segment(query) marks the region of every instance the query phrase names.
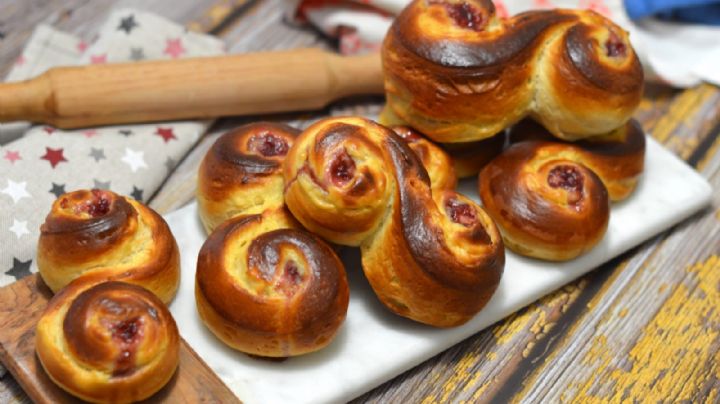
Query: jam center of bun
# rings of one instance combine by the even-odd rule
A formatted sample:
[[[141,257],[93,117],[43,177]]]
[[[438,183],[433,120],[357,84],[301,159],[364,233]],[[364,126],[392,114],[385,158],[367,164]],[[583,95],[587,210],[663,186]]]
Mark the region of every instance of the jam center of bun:
[[[251,136],[248,142],[248,149],[253,152],[261,155],[265,157],[283,156],[287,154],[289,147],[288,143],[284,138],[265,131],[264,133]]]
[[[291,261],[288,261],[283,268],[283,272],[279,281],[279,288],[285,295],[289,297],[293,295],[301,283],[303,279],[302,275],[299,270],[295,262]]]
[[[486,22],[483,14],[474,6],[466,2],[451,3],[438,1],[437,0],[430,3],[431,4],[442,4],[450,17],[457,26],[479,32],[483,30]]]
[[[475,209],[473,207],[454,198],[450,198],[445,203],[445,209],[447,214],[453,222],[460,224],[466,227],[470,227],[477,223],[477,217]]]
[[[343,150],[334,157],[330,167],[330,175],[333,182],[336,186],[341,186],[346,184],[353,179],[356,170],[356,166],[354,161],[347,151]]]
[[[627,54],[627,47],[620,37],[614,31],[610,31],[609,37],[605,43],[606,55],[609,57],[625,57]]]
[[[118,377],[130,374],[135,370],[135,351],[141,335],[142,322],[138,316],[127,320],[123,320],[113,325],[112,330],[112,338],[118,341],[121,348],[120,355],[116,358],[115,365],[113,372],[113,376]]]
[[[553,188],[561,188],[568,191],[568,203],[574,204],[578,202],[582,199],[583,181],[583,175],[576,167],[568,165],[560,165],[553,168],[549,173],[547,179],[548,184]]]

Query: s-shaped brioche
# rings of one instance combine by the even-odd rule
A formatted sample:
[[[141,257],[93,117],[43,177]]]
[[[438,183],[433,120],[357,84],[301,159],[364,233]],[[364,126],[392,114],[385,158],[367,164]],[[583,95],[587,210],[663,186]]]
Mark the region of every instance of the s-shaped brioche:
[[[198,311],[204,323],[218,338],[231,347],[246,353],[267,357],[287,357],[313,352],[329,344],[345,319],[349,300],[349,289],[343,265],[332,249],[324,241],[305,231],[294,229],[296,223],[285,209],[266,211],[262,214],[231,218],[223,223],[212,232],[200,250],[197,266],[195,292]]]
[[[176,293],[180,279],[179,256],[177,244],[164,219],[151,209],[137,201],[120,196],[109,190],[76,190],[60,196],[54,203],[42,226],[38,244],[38,266],[41,277],[53,292],[57,292],[75,279],[81,277],[96,283],[108,280],[116,280],[136,284],[148,289],[154,293],[165,303],[170,302]]]
[[[285,204],[282,197],[283,187],[283,180],[281,172],[281,164],[294,140],[300,131],[287,125],[268,122],[261,122],[244,125],[221,136],[213,145],[204,158],[199,168],[197,196],[200,217],[208,233],[225,220],[232,217],[249,214],[258,214],[268,209],[279,209]]]
[[[644,169],[646,143],[645,134],[637,120],[631,119],[626,124],[607,134],[585,139],[575,142],[564,142],[555,138],[543,127],[531,120],[524,120],[510,129],[510,143],[516,143],[529,140],[540,140],[558,143],[554,150],[551,146],[546,149],[548,153],[554,153],[558,158],[569,152],[574,158],[593,171],[602,180],[608,191],[611,201],[619,201],[628,197],[636,187]]]
[[[154,295],[142,287],[122,282],[106,282],[97,284],[85,279],[78,279],[70,284],[53,297],[39,320],[35,335],[35,346],[40,362],[52,381],[71,394],[88,401],[103,403],[129,403],[147,398],[162,388],[170,379],[178,366],[180,337],[174,320],[165,305]]]
[[[479,178],[479,193],[484,207],[497,224],[508,248],[520,254],[541,259],[557,261],[572,259],[594,247],[604,236],[609,221],[610,203],[607,190],[598,176],[584,165],[584,155],[573,146],[559,143],[535,141],[528,141],[512,145],[482,169]]]
[[[387,104],[380,121],[389,125],[409,125],[436,141],[445,143],[466,142],[488,138],[529,115],[540,122],[557,137],[570,140],[607,133],[625,123],[639,105],[643,87],[643,72],[639,61],[629,42],[627,33],[607,19],[591,11],[557,9],[526,12],[506,20],[497,17],[493,3],[489,0],[414,0],[397,17],[386,35],[382,49]]]
[[[486,304],[498,286],[504,267],[504,250],[500,235],[490,217],[475,203],[450,189],[432,194],[428,174],[415,154],[392,130],[357,116],[319,120],[303,132],[291,149],[284,163],[283,171],[286,183],[286,204],[298,220],[311,231],[335,243],[360,247],[364,273],[382,303],[395,313],[426,324],[442,327],[456,326],[469,320]]]

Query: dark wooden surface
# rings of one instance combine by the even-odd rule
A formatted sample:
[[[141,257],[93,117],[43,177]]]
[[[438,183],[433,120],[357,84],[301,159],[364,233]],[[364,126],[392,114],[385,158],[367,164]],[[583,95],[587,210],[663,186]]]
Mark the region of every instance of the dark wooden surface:
[[[608,402],[720,402],[720,193],[714,193],[711,207],[504,320],[358,398],[356,402]],[[225,39],[230,52],[314,46],[329,48],[332,44],[313,31],[292,26],[282,21],[283,0],[212,0],[80,1],[0,0],[0,30],[6,34],[0,45],[0,74],[8,71],[36,23],[43,21],[88,39],[111,7],[132,6],[157,12],[196,30],[213,33]],[[700,172],[716,189],[720,189],[720,89],[706,84],[683,91],[649,84],[641,107],[636,115],[647,132]],[[151,206],[164,213],[191,201],[195,185],[195,174],[199,161],[216,137],[225,129],[259,117],[222,120],[206,135],[182,162],[151,201]],[[301,125],[325,115],[378,113],[383,101],[380,97],[346,100],[321,111],[264,117]],[[28,398],[8,375],[0,381],[0,402],[23,402]]]
[[[34,341],[35,337],[35,326],[52,295],[51,291],[42,281],[36,273],[19,281],[0,289],[0,354],[0,358],[15,379],[33,401],[40,404],[70,403],[81,402],[54,384],[43,370],[35,351]],[[238,402],[234,395],[186,343],[181,338],[180,359],[179,368],[167,385],[147,400],[153,402],[182,403],[215,402],[229,403]]]

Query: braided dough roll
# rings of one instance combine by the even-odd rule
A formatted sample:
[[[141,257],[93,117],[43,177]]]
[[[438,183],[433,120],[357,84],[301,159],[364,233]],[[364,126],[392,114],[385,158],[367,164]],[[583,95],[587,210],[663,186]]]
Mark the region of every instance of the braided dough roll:
[[[51,299],[36,328],[35,345],[40,362],[51,379],[68,393],[91,402],[111,402],[124,403],[142,400],[149,397],[163,387],[170,379],[178,366],[180,337],[174,320],[165,305],[154,295],[144,288],[126,283],[113,281],[96,284],[82,278],[71,283]]]
[[[455,326],[468,321],[486,304],[498,286],[504,265],[504,249],[500,235],[490,217],[474,202],[450,190],[432,193],[428,174],[413,151],[390,129],[363,118],[347,117],[321,120],[305,130],[288,153],[283,169],[286,185],[286,204],[298,220],[308,229],[335,243],[360,247],[364,272],[379,299],[393,312],[423,323],[441,327]]]
[[[439,142],[448,143],[476,141],[492,136],[530,114],[557,137],[572,140],[607,133],[625,123],[639,105],[643,87],[643,73],[641,65],[629,42],[627,33],[607,19],[591,11],[569,10],[548,10],[525,12],[505,21],[497,17],[491,0],[415,0],[407,6],[395,20],[384,40],[382,54],[387,104],[380,121],[389,125],[409,125]]]
[[[519,254],[542,259],[556,261],[572,259],[594,247],[604,236],[609,221],[610,203],[607,190],[598,176],[584,165],[584,155],[571,145],[550,142],[528,141],[513,145],[484,167],[479,176],[479,193],[484,207],[500,228],[506,245]]]
[[[82,277],[96,283],[108,280],[115,280],[137,284],[153,292],[165,303],[170,302],[176,293],[180,280],[179,254],[176,242],[165,220],[153,210],[136,201],[105,190],[78,190],[60,196],[54,203],[42,226],[38,244],[38,266],[41,277],[53,292],[57,292],[75,279]]]
[[[554,153],[558,158],[570,152],[570,159],[575,159],[593,171],[602,180],[608,191],[611,201],[619,201],[627,198],[636,187],[644,169],[646,143],[645,134],[637,120],[632,119],[624,125],[606,135],[592,137],[572,143],[559,141],[540,125],[530,120],[524,120],[510,129],[510,143],[532,140],[553,141],[559,144],[554,148],[550,147],[546,148],[546,153]]]
[[[283,196],[283,180],[281,170],[281,164],[294,140],[300,131],[287,125],[268,122],[260,122],[242,126],[223,135],[215,142],[204,158],[199,168],[197,198],[200,216],[208,234],[225,220],[237,216],[261,213],[267,209],[279,209],[284,205]]]
[[[208,328],[223,342],[233,348],[249,354],[267,357],[288,357],[316,351],[330,343],[346,316],[349,300],[349,291],[344,266],[334,252],[324,241],[305,231],[294,229],[297,225],[290,215],[284,210],[269,210],[262,214],[232,218],[224,222],[212,232],[200,250],[197,266],[195,291],[197,307],[201,318]]]

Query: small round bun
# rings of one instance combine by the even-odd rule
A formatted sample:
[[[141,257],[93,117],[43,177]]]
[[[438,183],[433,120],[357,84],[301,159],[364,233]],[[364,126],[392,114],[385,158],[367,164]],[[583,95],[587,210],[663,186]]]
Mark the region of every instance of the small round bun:
[[[170,302],[176,293],[180,280],[179,254],[176,242],[167,224],[161,216],[141,203],[106,190],[76,190],[60,196],[54,203],[42,226],[38,244],[38,266],[41,277],[53,292],[57,292],[74,280],[81,277],[96,283],[108,280],[116,280],[140,285],[153,292],[165,303]]]
[[[514,144],[486,166],[480,173],[479,186],[480,197],[486,210],[498,225],[508,248],[522,255],[553,261],[569,260],[593,248],[604,237],[609,219],[609,200],[606,188],[595,173],[571,157],[572,149],[560,155],[556,154],[558,143],[530,141]]]
[[[197,196],[200,217],[208,233],[225,220],[233,217],[251,214],[259,214],[268,209],[277,209],[283,206],[283,180],[281,170],[281,164],[300,131],[287,125],[268,122],[259,122],[245,125],[228,132],[217,139],[204,158],[199,168]]]
[[[68,393],[87,401],[102,403],[127,403],[146,399],[162,388],[170,379],[178,366],[180,337],[174,320],[164,304],[152,293],[142,287],[122,282],[107,282],[96,284],[80,279],[73,282],[52,298],[37,325],[35,339],[36,351],[41,364],[51,379]]]
[[[319,238],[305,231],[296,229],[296,223],[286,211],[280,210],[229,219],[216,228],[209,236],[200,251],[197,265],[195,293],[198,312],[203,322],[219,339],[232,348],[249,354],[266,357],[284,357],[300,355],[321,349],[331,342],[346,317],[349,300],[349,291],[344,267],[332,248]]]

